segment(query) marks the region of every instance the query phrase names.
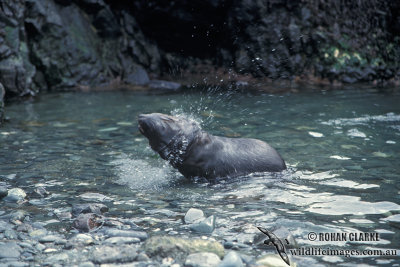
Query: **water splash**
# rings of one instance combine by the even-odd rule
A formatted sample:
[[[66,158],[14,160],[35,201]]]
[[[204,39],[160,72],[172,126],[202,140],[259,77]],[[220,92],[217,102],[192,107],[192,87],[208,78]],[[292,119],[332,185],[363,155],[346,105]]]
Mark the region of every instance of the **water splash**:
[[[159,191],[166,187],[170,187],[172,185],[178,180],[180,175],[166,162],[162,161],[162,165],[152,164],[148,161],[150,160],[134,159],[125,154],[121,154],[117,158],[110,163],[114,166],[114,171],[118,178],[117,183],[128,186],[134,190],[152,190]]]

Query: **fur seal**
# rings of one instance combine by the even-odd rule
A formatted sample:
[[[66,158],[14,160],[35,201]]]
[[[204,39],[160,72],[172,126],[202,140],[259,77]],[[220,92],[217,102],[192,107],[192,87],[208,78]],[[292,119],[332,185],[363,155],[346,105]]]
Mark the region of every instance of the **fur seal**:
[[[139,115],[138,122],[139,131],[147,138],[152,149],[158,153],[164,159],[169,161],[171,165],[187,178],[198,177],[202,177],[210,179],[243,175],[255,172],[279,172],[286,169],[286,164],[276,150],[266,143],[260,140],[247,138],[231,138],[214,136],[202,130],[198,124],[192,121],[183,118],[157,113]]]

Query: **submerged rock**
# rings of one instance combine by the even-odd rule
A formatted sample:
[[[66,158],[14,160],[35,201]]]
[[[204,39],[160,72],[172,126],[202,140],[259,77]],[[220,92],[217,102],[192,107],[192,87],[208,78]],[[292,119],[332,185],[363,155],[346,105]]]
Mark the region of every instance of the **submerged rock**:
[[[190,225],[190,229],[197,232],[204,233],[211,233],[214,231],[215,227],[215,223],[216,219],[214,215],[211,215],[206,219],[198,223],[197,223]]]
[[[90,245],[94,243],[94,241],[92,237],[90,235],[86,234],[78,234],[67,240],[73,245],[78,245],[76,244],[83,245]]]
[[[14,242],[4,242],[0,243],[0,259],[5,258],[16,258],[20,257],[21,251],[22,250],[20,246],[16,245],[18,244]]]
[[[225,255],[225,256],[222,261],[219,265],[219,267],[243,267],[244,265],[240,256],[237,252],[232,251]]]
[[[107,238],[104,242],[104,243],[115,244],[128,244],[139,243],[140,241],[140,239],[135,237],[123,237],[115,236],[117,237],[113,237]]]
[[[91,260],[96,263],[100,264],[111,263],[123,263],[130,262],[134,261],[137,256],[137,254],[136,250],[133,246],[127,245],[120,245],[115,247],[113,246],[106,246],[102,245],[104,246],[95,247],[92,252],[91,255]]]
[[[224,257],[224,248],[219,242],[200,239],[187,239],[175,237],[165,236],[153,236],[144,243],[142,247],[146,254],[153,258],[161,259],[167,257],[171,257],[177,260],[182,262],[186,259],[187,255],[195,253],[204,252],[208,252],[216,254],[220,257]]]
[[[189,224],[201,221],[202,220],[204,220],[204,214],[202,210],[193,208],[190,208],[187,212],[184,217],[184,222],[187,224]]]
[[[3,199],[10,202],[17,202],[17,203],[21,202],[25,200],[26,195],[25,191],[19,188],[15,188],[8,190],[7,196]]]
[[[105,235],[109,237],[128,237],[137,238],[141,240],[144,240],[148,238],[148,236],[146,232],[132,230],[128,230],[110,229],[106,229],[104,232]]]
[[[187,257],[184,265],[187,267],[216,267],[221,262],[220,258],[216,254],[208,252],[199,252],[201,253],[196,253],[188,255],[188,257]]]

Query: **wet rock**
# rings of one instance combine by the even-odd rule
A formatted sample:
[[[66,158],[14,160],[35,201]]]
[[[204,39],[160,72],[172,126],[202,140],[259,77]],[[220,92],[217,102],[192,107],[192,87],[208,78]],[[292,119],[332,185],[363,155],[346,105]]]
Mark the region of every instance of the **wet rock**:
[[[17,232],[12,229],[8,229],[4,231],[4,236],[6,239],[13,240],[18,239],[18,235]]]
[[[87,262],[83,262],[78,265],[78,267],[95,267],[95,266],[92,262],[88,261]]]
[[[136,260],[139,261],[150,261],[150,259],[145,253],[141,253],[137,256]]]
[[[50,243],[55,242],[61,239],[62,239],[62,237],[55,235],[46,235],[39,238],[39,240],[40,243]]]
[[[19,203],[25,200],[26,195],[25,191],[19,188],[15,188],[8,190],[7,196],[3,199],[10,202],[14,202]]]
[[[34,192],[33,192],[31,197],[36,198],[34,197],[42,198],[46,197],[50,195],[50,191],[49,193],[44,187],[38,187],[36,188],[35,188]]]
[[[199,209],[191,208],[185,213],[184,219],[185,223],[189,224],[193,223],[198,222],[205,219],[203,211]]]
[[[17,258],[20,256],[21,248],[21,247],[16,244],[18,243],[12,242],[3,242],[1,243],[0,244],[0,259],[5,258]]]
[[[171,257],[177,260],[182,262],[186,259],[187,255],[200,252],[208,252],[217,254],[220,258],[224,256],[224,249],[222,245],[216,241],[212,241],[200,239],[187,239],[175,237],[165,236],[154,236],[146,240],[142,247],[146,254],[153,258],[161,259],[167,257]]]
[[[73,223],[73,227],[79,230],[79,231],[88,232],[93,229],[98,227],[102,225],[103,219],[103,218],[93,213],[88,213],[84,214],[81,214],[75,219]]]
[[[75,244],[84,245],[90,245],[94,243],[94,242],[93,238],[89,235],[85,234],[78,234],[67,240],[73,245],[77,245]]]
[[[29,236],[33,238],[38,238],[47,234],[47,230],[45,229],[36,229],[34,230],[30,232],[29,231]]]
[[[141,67],[137,65],[131,70],[131,72],[126,75],[126,78],[124,78],[124,81],[130,84],[137,85],[144,85],[148,84],[150,80],[146,71]]]
[[[49,265],[56,266],[59,264],[63,264],[63,265],[67,263],[68,262],[70,258],[68,254],[63,252],[62,253],[54,254],[48,257],[45,262]]]
[[[95,247],[92,252],[91,255],[91,260],[96,263],[100,264],[109,263],[121,263],[130,262],[134,261],[137,256],[137,253],[135,248],[129,245],[121,245],[116,247],[110,246],[103,246]]]
[[[40,243],[36,244],[36,249],[40,251],[42,251],[46,249],[46,246]]]
[[[108,207],[106,205],[99,203],[89,203],[85,204],[79,204],[73,205],[72,210],[72,214],[75,216],[77,216],[82,213],[94,213],[100,215],[108,211]]]
[[[180,89],[182,85],[178,83],[174,82],[167,81],[161,80],[151,80],[148,85],[149,85],[150,88],[164,90],[169,90],[174,91]]]
[[[19,224],[16,230],[19,232],[27,232],[27,233],[32,231],[33,229],[33,228],[30,224],[24,223],[20,225]]]
[[[222,261],[219,265],[219,267],[243,267],[244,265],[240,256],[236,252],[232,251],[225,255],[225,256]]]
[[[108,201],[112,200],[108,197],[102,194],[98,193],[92,193],[88,192],[88,193],[81,194],[79,197],[85,200],[90,201],[98,201],[100,202]]]
[[[20,261],[7,261],[6,265],[4,266],[20,267],[28,267],[29,265],[29,263]],[[0,262],[0,266],[2,266],[1,264]]]
[[[196,253],[188,255],[187,257],[184,265],[187,267],[216,267],[221,261],[217,254],[206,252],[202,252],[200,253]]]
[[[137,238],[141,240],[144,240],[148,238],[148,236],[146,232],[137,231],[131,230],[126,230],[110,229],[106,229],[104,232],[105,235],[109,237],[130,237]]]
[[[215,227],[215,220],[216,220],[214,215],[213,215],[211,216],[210,216],[206,219],[198,223],[197,223],[190,225],[190,229],[197,232],[204,233],[211,233],[214,231]]]
[[[140,239],[135,237],[120,237],[116,236],[118,237],[111,237],[105,240],[104,243],[115,244],[128,244],[139,243],[140,241]]]
[[[12,229],[13,226],[9,223],[5,221],[1,220],[0,221],[0,233],[1,233],[8,229]]]
[[[289,265],[284,261],[283,261],[281,257],[279,255],[275,254],[268,254],[256,260],[255,264],[257,265],[255,266],[270,267],[286,267]],[[292,261],[290,261],[290,266],[296,266],[296,264]]]

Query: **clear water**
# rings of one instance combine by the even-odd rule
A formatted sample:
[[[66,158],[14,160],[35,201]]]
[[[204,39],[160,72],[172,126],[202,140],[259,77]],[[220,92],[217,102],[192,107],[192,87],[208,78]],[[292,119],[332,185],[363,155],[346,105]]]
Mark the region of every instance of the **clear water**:
[[[171,234],[195,236],[180,220],[190,207],[200,208],[208,215],[217,215],[217,227],[211,236],[217,240],[237,243],[239,252],[256,257],[274,251],[252,245],[254,234],[259,232],[254,225],[270,228],[284,226],[292,233],[299,246],[347,249],[396,249],[400,255],[400,96],[399,92],[381,93],[371,89],[347,90],[276,95],[257,93],[231,93],[215,90],[177,94],[151,94],[127,92],[81,93],[64,93],[43,95],[32,101],[8,104],[6,111],[11,120],[0,129],[0,181],[11,187],[21,187],[28,193],[43,185],[52,195],[42,200],[34,199],[18,207],[2,202],[1,214],[17,209],[28,211],[34,221],[45,222],[51,230],[69,233],[71,222],[58,220],[56,214],[71,209],[73,203],[88,201],[102,201],[111,208],[107,216],[132,219],[151,234]],[[188,116],[200,122],[205,130],[217,135],[258,138],[266,141],[278,150],[289,166],[288,170],[280,174],[258,174],[214,184],[198,181],[188,181],[156,155],[149,147],[147,141],[138,131],[136,123],[137,114],[158,112]],[[373,266],[384,264],[394,266],[400,257],[358,256],[305,256],[292,258],[301,266],[312,264],[354,266],[363,263]],[[381,240],[374,242],[311,242],[307,237],[309,232],[378,232]]]

